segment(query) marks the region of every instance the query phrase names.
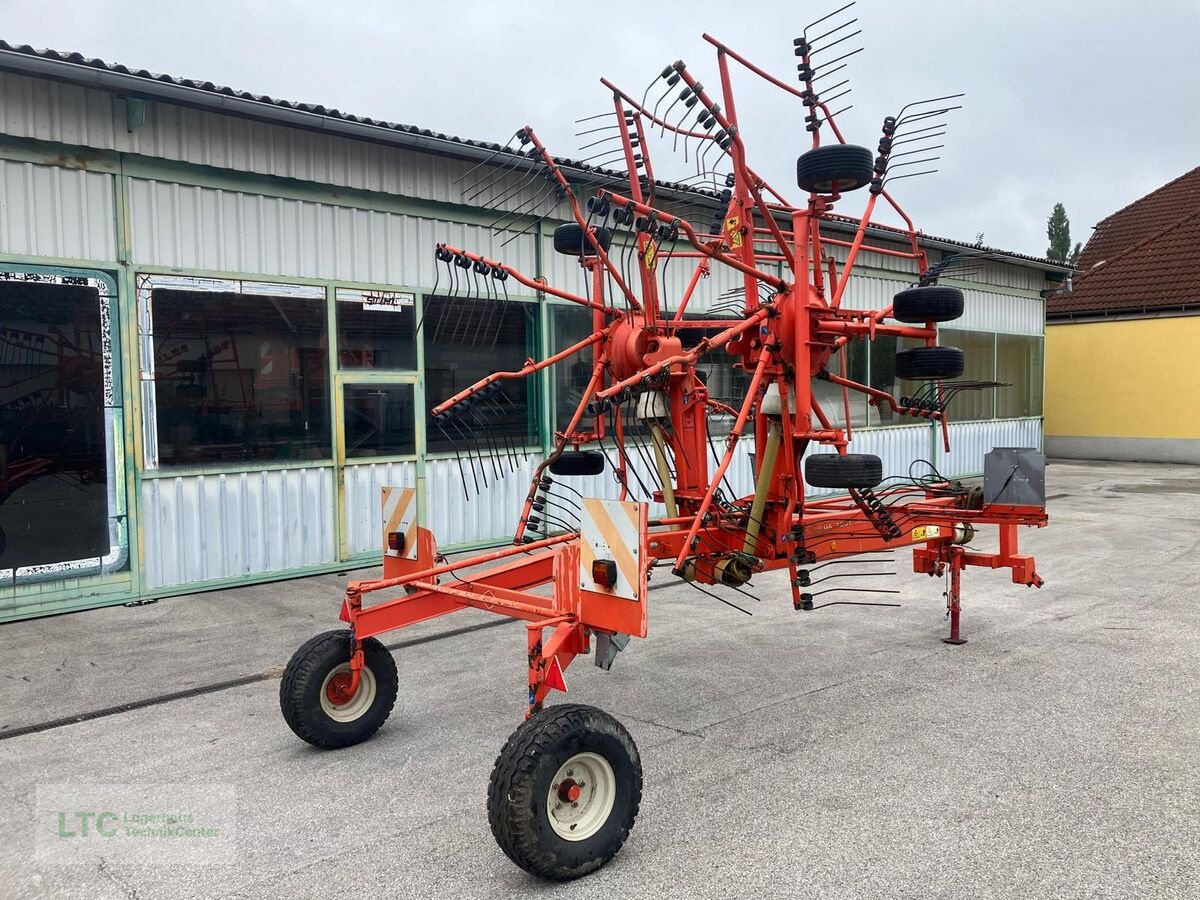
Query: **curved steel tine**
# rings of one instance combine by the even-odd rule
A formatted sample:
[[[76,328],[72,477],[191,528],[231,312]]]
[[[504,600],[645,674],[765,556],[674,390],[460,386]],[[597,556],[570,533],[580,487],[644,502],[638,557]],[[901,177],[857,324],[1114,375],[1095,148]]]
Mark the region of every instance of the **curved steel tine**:
[[[860,48],[849,52],[826,62],[820,66],[812,68],[814,73],[815,73],[828,66],[846,59],[863,51],[865,48],[860,47]]]
[[[508,145],[515,139],[520,132],[519,130],[508,138],[504,144],[498,147],[487,157],[449,183],[455,184],[471,174],[477,169],[487,164],[497,155],[505,151],[510,149]]]
[[[827,105],[837,100],[838,100],[852,92],[853,88],[849,88],[828,98],[822,98],[821,102]]]
[[[658,118],[658,110],[661,104],[671,92],[672,88],[679,82],[680,78],[677,72],[665,79],[666,87],[656,103],[651,113],[651,118]]]
[[[813,84],[820,80],[846,68],[849,64],[844,62],[835,67],[826,71],[819,75],[815,75],[808,83]]]
[[[862,28],[857,31],[853,32],[838,39],[820,48],[811,50],[809,55],[810,59],[817,54],[837,45],[858,35],[862,34]]]
[[[853,104],[850,104],[838,110],[819,120],[819,124],[823,124],[837,116],[853,108]]]
[[[893,168],[897,169],[939,160],[940,156],[905,161],[893,167],[889,163],[887,171],[891,171]]]
[[[612,110],[608,110],[604,112],[580,118],[574,120],[574,124],[578,124],[583,122],[590,121],[610,116],[614,114]]]
[[[438,421],[437,426],[441,432],[447,443],[451,445],[456,461],[464,491],[464,498],[468,503],[470,500],[470,493],[466,482],[465,475],[460,456],[457,449],[457,444],[446,431],[444,425]]]
[[[886,187],[886,184],[891,181],[920,176],[923,175],[937,173],[938,169],[933,169],[931,170],[927,170],[895,176],[890,176],[884,179],[883,186]]]
[[[944,143],[932,146],[922,147],[896,154],[890,154],[888,158],[889,161],[907,156],[944,148]]]
[[[965,95],[964,91],[959,93],[914,101],[907,104],[896,114],[895,118],[899,121],[908,109],[932,103],[963,98]]]
[[[509,149],[510,157],[491,171],[487,171],[461,190],[464,195],[480,184],[501,176],[504,173],[516,170],[523,160],[531,159],[525,150],[519,149],[513,150]]]
[[[480,205],[496,206],[522,190],[532,181],[543,174],[543,168],[534,162],[523,178],[508,188],[480,202]],[[492,189],[501,181],[499,175],[495,180],[491,181],[474,194],[465,199],[472,201],[481,194]]]
[[[810,40],[806,39],[811,46],[815,46],[820,41],[843,29],[855,24],[859,21],[857,16],[827,31],[820,35],[815,37]]]
[[[855,5],[856,0],[852,0],[843,6],[813,21],[806,25],[802,32],[806,40],[809,29],[849,9]]]

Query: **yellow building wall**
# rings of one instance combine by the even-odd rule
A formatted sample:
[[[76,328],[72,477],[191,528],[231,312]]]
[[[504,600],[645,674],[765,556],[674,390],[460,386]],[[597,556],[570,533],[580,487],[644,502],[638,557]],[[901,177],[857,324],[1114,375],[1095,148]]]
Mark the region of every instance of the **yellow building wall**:
[[[1200,439],[1200,316],[1177,317],[1047,325],[1045,371],[1045,434],[1052,436]]]

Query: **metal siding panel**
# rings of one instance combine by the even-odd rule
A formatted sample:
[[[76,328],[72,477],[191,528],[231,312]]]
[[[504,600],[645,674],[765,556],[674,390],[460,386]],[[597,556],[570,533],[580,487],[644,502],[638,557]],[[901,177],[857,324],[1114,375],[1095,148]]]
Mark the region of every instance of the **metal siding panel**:
[[[891,304],[895,294],[911,286],[911,281],[896,279],[884,279],[872,277],[852,275],[848,286],[843,296],[842,305],[852,309],[882,309]]]
[[[344,468],[345,499],[345,525],[347,549],[350,554],[382,552],[381,543],[381,491],[384,486],[416,487],[416,465],[412,462],[390,462],[373,464],[358,464]]]
[[[334,279],[425,288],[449,287],[444,272],[436,272],[433,248],[439,240],[494,257],[499,257],[527,273],[535,269],[535,238],[528,234],[501,248],[502,236],[475,225],[347,207],[343,207],[134,178],[131,191],[131,215],[135,261],[142,264],[230,272]]]
[[[911,466],[915,460],[932,460],[931,427],[924,425],[907,426],[854,431],[848,452],[853,453],[871,454],[881,457],[884,478],[907,477],[911,467],[915,475],[918,468]],[[845,492],[833,489],[805,487],[808,496],[826,496]],[[806,458],[811,452],[834,453],[836,449],[829,446],[820,446],[805,453]],[[924,467],[919,467],[924,471],[929,471]]]
[[[508,470],[504,478],[497,481],[489,468],[487,488],[480,482],[481,491],[476,494],[470,471],[465,472],[472,496],[466,498],[456,459],[429,459],[426,464],[427,506],[428,525],[443,548],[470,542],[511,540],[535,469],[542,459],[541,454],[532,454],[519,464],[516,471]]]
[[[20,162],[0,161],[0,252],[15,255],[57,257],[86,260],[109,261],[116,259],[116,241],[112,175]]]
[[[0,72],[0,120],[5,134],[73,145],[108,149],[114,147],[114,98],[111,94],[51,80]]]
[[[1039,335],[1043,333],[1044,321],[1044,300],[1039,297],[1025,297],[989,291],[982,287],[964,289],[964,315],[959,319],[944,326],[963,329]],[[856,309],[881,309],[892,303],[895,294],[912,286],[911,282],[862,276],[852,278],[843,300],[843,306]]]
[[[332,469],[312,468],[304,469],[146,479],[142,487],[146,585],[151,588],[169,587],[310,566],[334,561],[336,554],[332,511],[333,481]]]
[[[982,475],[983,471],[984,457],[994,447],[1027,447],[1040,448],[1042,444],[1042,423],[1040,419],[1016,419],[978,422],[953,423],[949,425],[951,452],[945,453],[939,440],[937,452],[939,471],[948,478]]]
[[[965,289],[964,315],[953,323],[947,323],[947,327],[1035,335],[1042,335],[1044,328],[1044,300],[1040,297],[1024,297],[993,292],[982,289]]]

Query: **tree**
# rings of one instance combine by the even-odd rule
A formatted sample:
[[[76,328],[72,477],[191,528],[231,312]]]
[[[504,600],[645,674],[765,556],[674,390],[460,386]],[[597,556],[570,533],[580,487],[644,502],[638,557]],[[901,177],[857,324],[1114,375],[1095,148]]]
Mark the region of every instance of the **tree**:
[[[1082,248],[1080,243],[1072,245],[1070,231],[1070,222],[1065,209],[1062,203],[1056,203],[1047,221],[1047,236],[1049,243],[1045,258],[1073,266]]]

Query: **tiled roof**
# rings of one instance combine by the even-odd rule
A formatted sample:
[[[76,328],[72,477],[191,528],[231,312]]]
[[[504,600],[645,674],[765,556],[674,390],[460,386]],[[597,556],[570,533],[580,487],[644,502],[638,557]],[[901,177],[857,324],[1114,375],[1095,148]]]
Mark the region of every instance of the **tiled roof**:
[[[1126,313],[1200,305],[1200,168],[1195,169],[1102,220],[1079,258],[1072,291],[1049,298],[1046,311],[1050,317],[1087,313]]]
[[[205,95],[231,98],[243,104],[242,115],[254,117],[253,105],[309,115],[349,125],[381,129],[395,136],[410,136],[417,140],[426,139],[447,145],[446,151],[456,146],[474,151],[474,155],[494,151],[509,152],[496,143],[472,140],[417,127],[350,114],[318,104],[301,103],[243,91],[205,81],[193,80],[110,63],[78,53],[36,48],[29,45],[16,45],[0,40],[0,69],[6,52],[35,60],[61,64],[61,72],[57,71],[54,76],[87,84],[89,80],[71,72],[82,67],[145,81],[145,93],[152,96],[156,85],[200,92]],[[922,234],[922,240],[966,251],[983,251],[999,254],[1013,262],[1056,271],[1069,271],[1068,267],[1045,259],[1007,251],[984,248],[958,240]],[[659,180],[658,184],[664,189],[712,203],[718,192],[699,189],[690,185]],[[569,158],[556,158],[557,163],[569,169],[594,173],[616,179],[626,179],[624,172],[595,167]],[[900,230],[882,225],[872,225],[874,232],[904,234]],[[352,136],[364,137],[361,132]],[[428,145],[422,147],[429,153]]]
[[[1086,273],[1099,262],[1110,259],[1136,243],[1176,222],[1189,211],[1200,210],[1200,166],[1179,177],[1103,219],[1098,225],[1082,251],[1076,266],[1080,273]]]

